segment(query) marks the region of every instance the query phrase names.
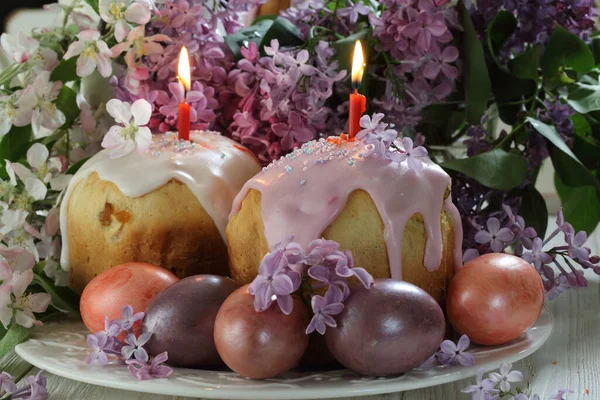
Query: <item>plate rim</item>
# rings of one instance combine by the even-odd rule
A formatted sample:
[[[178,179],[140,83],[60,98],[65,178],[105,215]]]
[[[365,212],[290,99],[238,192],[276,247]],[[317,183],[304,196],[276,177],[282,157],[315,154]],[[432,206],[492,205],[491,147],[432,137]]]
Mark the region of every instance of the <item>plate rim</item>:
[[[279,400],[283,398],[292,400],[307,399],[329,399],[333,398],[365,396],[408,391],[450,383],[475,376],[478,370],[482,368],[487,371],[499,368],[497,361],[477,360],[479,361],[474,367],[458,367],[449,373],[421,380],[403,380],[397,381],[381,380],[370,384],[360,385],[345,389],[325,387],[303,387],[299,389],[270,387],[266,390],[260,390],[260,386],[250,389],[246,388],[198,387],[195,395],[203,398],[218,399],[247,400],[252,399]],[[31,358],[26,346],[29,339],[15,347],[16,353],[27,362],[38,368],[60,377],[92,385],[136,392],[173,396],[190,397],[190,392],[168,385],[144,385],[144,381],[132,381],[131,383],[104,379],[100,377],[93,378],[86,375],[77,374],[76,369],[72,373],[68,369],[56,367],[56,365],[41,358]],[[545,307],[538,318],[548,318],[547,331],[539,340],[526,348],[514,354],[504,357],[502,362],[509,362],[513,363],[529,356],[541,348],[548,340],[554,329],[554,318],[550,311]],[[180,371],[187,370],[182,368],[173,368]]]

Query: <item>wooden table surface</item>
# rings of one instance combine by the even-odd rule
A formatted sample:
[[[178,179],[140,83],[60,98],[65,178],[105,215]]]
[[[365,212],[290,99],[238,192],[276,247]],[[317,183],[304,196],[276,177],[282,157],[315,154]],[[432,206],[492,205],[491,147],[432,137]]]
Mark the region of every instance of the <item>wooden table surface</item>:
[[[554,329],[549,341],[534,354],[515,364],[514,368],[523,371],[525,378],[525,383],[522,387],[529,385],[534,393],[538,393],[542,399],[546,400],[559,389],[568,388],[576,391],[566,399],[600,399],[600,278],[591,271],[586,271],[586,276],[590,282],[589,288],[570,291],[547,303],[547,307],[554,316]],[[185,400],[189,398],[155,395],[124,391],[81,383],[46,373],[51,400],[76,399],[98,400],[103,399],[130,400]],[[470,396],[460,392],[460,389],[474,382],[474,378],[435,387],[393,394],[354,398],[358,400],[468,400]],[[13,352],[0,361],[0,371],[7,371],[18,379],[37,372],[37,368],[30,365]],[[595,254],[600,253],[600,230],[598,228],[588,243]],[[549,224],[549,230],[555,226],[553,217]]]

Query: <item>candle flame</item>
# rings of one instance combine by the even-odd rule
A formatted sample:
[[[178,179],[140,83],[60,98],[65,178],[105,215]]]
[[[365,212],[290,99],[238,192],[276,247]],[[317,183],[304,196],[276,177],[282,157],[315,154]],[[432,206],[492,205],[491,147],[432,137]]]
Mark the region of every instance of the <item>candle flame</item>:
[[[351,76],[352,84],[353,88],[358,88],[362,80],[363,74],[365,67],[364,55],[361,43],[359,39],[355,45],[352,67]]]
[[[185,90],[188,91],[191,89],[191,71],[189,54],[187,48],[183,46],[180,53],[178,67],[178,76],[179,80],[183,85]]]

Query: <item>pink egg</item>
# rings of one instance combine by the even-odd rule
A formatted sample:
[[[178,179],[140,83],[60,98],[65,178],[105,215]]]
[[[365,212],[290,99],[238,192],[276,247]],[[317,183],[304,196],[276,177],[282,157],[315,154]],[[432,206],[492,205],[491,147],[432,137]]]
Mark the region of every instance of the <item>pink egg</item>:
[[[131,305],[135,312],[145,311],[156,295],[172,284],[179,280],[174,274],[160,267],[145,263],[133,262],[115,266],[103,272],[94,278],[85,288],[80,298],[80,313],[84,323],[89,330],[94,333],[104,329],[104,322],[105,316],[112,320],[121,318],[121,309],[127,305]]]
[[[519,337],[533,324],[541,313],[544,301],[544,291],[542,281],[535,268],[522,259],[513,255],[493,253],[481,256],[468,263],[458,271],[449,286],[447,297],[447,315],[454,328],[460,332],[468,335],[471,341],[484,345],[497,345],[506,343]]]

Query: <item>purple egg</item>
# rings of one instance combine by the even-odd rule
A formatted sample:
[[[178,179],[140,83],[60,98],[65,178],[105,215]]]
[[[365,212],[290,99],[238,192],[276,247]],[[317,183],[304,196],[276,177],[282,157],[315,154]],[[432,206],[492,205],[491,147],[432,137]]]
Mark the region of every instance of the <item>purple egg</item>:
[[[163,352],[168,351],[168,364],[178,367],[197,368],[207,368],[222,365],[222,361],[217,352],[214,340],[214,324],[220,307],[230,294],[239,288],[239,284],[228,278],[211,275],[197,275],[180,280],[157,295],[146,311],[146,315],[142,323],[141,331],[153,333],[150,339],[144,347],[150,355],[154,356]]]
[[[409,283],[387,279],[377,279],[370,290],[361,286],[353,287],[349,297],[345,303],[344,311],[336,318],[338,328],[327,328],[325,338],[328,347],[336,359],[345,367],[363,375],[376,376],[398,375],[419,366],[435,353],[444,338],[446,324],[443,312],[437,302],[423,290]]]

